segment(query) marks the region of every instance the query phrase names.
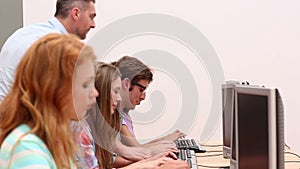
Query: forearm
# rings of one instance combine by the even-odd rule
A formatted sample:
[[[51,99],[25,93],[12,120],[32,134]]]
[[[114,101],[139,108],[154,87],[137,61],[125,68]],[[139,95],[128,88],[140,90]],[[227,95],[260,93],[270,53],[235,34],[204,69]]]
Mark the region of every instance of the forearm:
[[[174,131],[174,132],[164,136],[151,141],[148,143],[153,143],[161,141],[174,141],[182,137],[185,137],[186,135],[186,134],[181,132],[178,130]]]
[[[147,149],[142,147],[130,147],[123,145],[118,139],[116,142],[116,147],[115,152],[120,156],[124,157],[126,159],[133,161],[138,161],[147,158],[151,156],[151,154],[150,150]]]
[[[122,135],[121,134],[121,139],[123,144],[130,147],[141,147],[142,146],[136,139],[136,138],[128,136]]]
[[[149,141],[151,142],[145,143],[150,145],[154,144],[157,144],[155,143],[165,140],[169,140],[165,138],[167,136],[163,136],[165,137],[157,138],[156,139]]]
[[[123,144],[118,140],[116,140],[116,143],[115,152],[120,155],[121,153],[122,155],[122,152],[126,151],[126,146]]]
[[[126,159],[120,156],[117,156],[116,160],[113,164],[112,167],[115,168],[119,168],[124,167],[128,165],[133,163],[133,161],[129,160]]]

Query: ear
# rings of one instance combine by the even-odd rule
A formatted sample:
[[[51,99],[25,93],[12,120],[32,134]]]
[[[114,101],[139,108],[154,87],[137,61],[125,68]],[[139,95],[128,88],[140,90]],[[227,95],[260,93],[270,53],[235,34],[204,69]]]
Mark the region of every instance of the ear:
[[[130,81],[128,78],[124,78],[126,79],[123,79],[121,83],[122,83],[122,88],[125,89],[129,90],[131,82]]]
[[[72,18],[74,21],[78,21],[80,17],[80,9],[78,7],[74,7],[73,9],[72,7],[71,14]]]

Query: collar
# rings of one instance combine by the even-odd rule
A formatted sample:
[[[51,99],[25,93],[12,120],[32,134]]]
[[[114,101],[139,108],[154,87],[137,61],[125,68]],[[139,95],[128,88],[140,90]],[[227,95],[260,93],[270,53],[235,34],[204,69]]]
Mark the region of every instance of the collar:
[[[48,22],[55,27],[59,29],[58,30],[62,33],[65,34],[69,33],[67,31],[61,22],[55,17],[54,17],[50,19],[49,18]]]

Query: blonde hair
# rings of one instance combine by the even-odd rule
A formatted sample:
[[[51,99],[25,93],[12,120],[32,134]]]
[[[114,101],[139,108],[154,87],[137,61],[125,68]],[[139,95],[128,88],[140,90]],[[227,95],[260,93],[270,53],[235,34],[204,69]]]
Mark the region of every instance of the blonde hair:
[[[106,123],[108,123],[111,128],[103,127],[101,133],[108,133],[109,138],[102,136],[105,137],[101,139],[107,139],[107,141],[111,143],[110,147],[114,147],[114,144],[117,134],[120,130],[120,114],[117,109],[113,115],[111,113],[111,101],[112,103],[111,87],[112,81],[118,78],[119,77],[121,77],[121,73],[119,72],[118,68],[110,64],[108,64],[103,62],[99,62],[98,61],[96,70],[95,87],[99,93],[99,97],[97,97],[97,103],[99,107],[99,109]],[[97,156],[99,163],[103,166],[101,167],[105,169],[108,168],[112,168],[112,153],[107,146],[100,145],[96,145]]]
[[[27,134],[31,133],[36,135],[44,142],[51,153],[58,168],[70,168],[70,159],[75,163],[75,149],[74,142],[70,128],[70,120],[68,115],[70,110],[69,106],[72,101],[72,82],[73,74],[76,69],[76,65],[81,64],[87,60],[95,60],[96,58],[91,47],[85,45],[74,35],[52,34],[48,34],[37,41],[30,47],[22,59],[17,68],[14,84],[0,106],[0,137],[0,145],[12,130],[24,123],[29,125],[31,129]],[[58,142],[61,148],[58,148]],[[15,145],[19,142],[21,138],[18,141]]]

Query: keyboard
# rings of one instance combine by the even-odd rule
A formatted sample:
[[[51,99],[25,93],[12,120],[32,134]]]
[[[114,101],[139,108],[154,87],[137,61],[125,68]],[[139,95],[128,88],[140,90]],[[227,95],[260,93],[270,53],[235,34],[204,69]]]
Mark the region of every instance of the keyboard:
[[[203,153],[207,151],[201,146],[199,142],[195,141],[195,139],[189,139],[185,138],[183,139],[179,139],[175,141],[175,143],[178,149],[185,149],[194,150],[195,153]]]
[[[180,160],[186,161],[191,169],[196,169],[198,168],[197,163],[197,158],[194,150],[184,149],[179,149],[179,153],[177,154],[177,158]]]

